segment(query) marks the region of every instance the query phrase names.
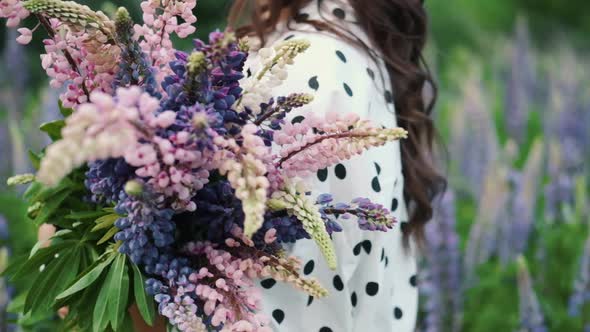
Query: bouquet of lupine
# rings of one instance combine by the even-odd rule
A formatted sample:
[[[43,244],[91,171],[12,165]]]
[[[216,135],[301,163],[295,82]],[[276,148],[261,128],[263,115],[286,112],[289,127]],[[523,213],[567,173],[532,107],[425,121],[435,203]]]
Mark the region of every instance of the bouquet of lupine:
[[[304,180],[308,175],[374,147],[406,137],[405,129],[383,129],[353,115],[323,109],[304,116],[304,121],[288,121],[289,113],[312,102],[313,96],[295,92],[286,96],[272,96],[272,89],[287,78],[287,70],[297,56],[311,46],[304,40],[288,40],[258,51],[262,69],[247,76],[243,72],[249,49],[247,40],[237,40],[231,32],[212,32],[207,43],[197,39],[191,52],[176,51],[170,37],[187,37],[195,31],[194,0],[143,0],[143,25],[134,24],[127,11],[121,7],[112,18],[74,2],[54,0],[0,0],[0,16],[8,18],[8,26],[16,26],[28,16],[34,16],[35,29],[21,28],[18,43],[29,43],[36,28],[47,32],[41,64],[51,79],[51,87],[63,88],[60,100],[64,119],[41,125],[54,141],[42,153],[30,155],[38,173],[9,178],[11,184],[31,184],[24,196],[30,203],[28,214],[38,225],[53,224],[58,230],[48,244],[36,246],[28,257],[12,265],[6,273],[14,278],[33,277],[30,289],[15,305],[25,318],[49,316],[59,308],[69,307],[64,323],[68,331],[132,331],[129,309],[134,304],[147,324],[153,324],[157,313],[167,318],[170,327],[182,331],[269,331],[268,321],[260,312],[260,296],[254,283],[257,278],[271,278],[289,283],[316,298],[328,295],[318,281],[301,277],[299,258],[289,256],[282,245],[310,238],[320,247],[330,268],[336,268],[336,257],[330,235],[343,229],[338,222],[356,222],[363,231],[386,231],[396,223],[389,210],[362,197],[348,203],[335,203],[328,193],[313,198]]]

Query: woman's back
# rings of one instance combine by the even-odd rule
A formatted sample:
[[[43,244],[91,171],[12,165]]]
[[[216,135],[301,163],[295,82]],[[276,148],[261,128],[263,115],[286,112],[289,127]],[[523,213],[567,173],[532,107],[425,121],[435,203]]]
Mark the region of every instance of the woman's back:
[[[322,299],[314,299],[291,287],[269,279],[261,281],[261,288],[264,294],[264,311],[273,318],[272,325],[276,331],[342,332],[371,331],[413,331],[417,307],[417,293],[415,282],[415,263],[412,251],[403,247],[400,224],[408,219],[403,193],[404,184],[399,143],[395,142],[373,150],[329,169],[319,171],[312,181],[314,194],[333,193],[336,201],[349,201],[358,197],[364,197],[392,209],[399,224],[388,233],[360,231],[355,223],[343,221],[344,231],[333,236],[340,265],[335,272],[328,269],[318,248],[311,240],[299,242],[290,249],[291,253],[301,258],[306,276],[316,277],[329,291],[329,296]],[[320,31],[308,24],[291,23],[289,28],[283,26],[268,38],[270,43],[284,39],[308,39],[311,43],[309,50],[297,58],[284,84],[273,91],[273,95],[284,95],[294,92],[312,93],[315,98],[311,104],[291,115],[290,121],[300,121],[306,112],[355,112],[362,118],[386,127],[397,127],[393,97],[386,71],[381,63],[376,63],[366,51],[328,32]],[[313,1],[297,15],[299,19],[326,21],[351,32],[365,43],[370,44],[367,37],[355,23],[354,11],[345,2],[334,0]],[[257,69],[256,56],[248,65],[254,73]]]

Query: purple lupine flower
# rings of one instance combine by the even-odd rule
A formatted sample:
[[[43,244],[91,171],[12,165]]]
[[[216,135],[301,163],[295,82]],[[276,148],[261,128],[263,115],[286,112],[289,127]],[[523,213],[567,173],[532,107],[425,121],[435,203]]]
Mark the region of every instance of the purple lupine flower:
[[[579,271],[573,285],[573,291],[570,297],[569,302],[568,309],[570,316],[575,317],[580,316],[583,307],[590,302],[590,236],[586,241],[580,260]]]
[[[535,292],[533,288],[532,282],[525,258],[522,256],[517,257],[518,271],[519,308],[520,312],[520,327],[522,331],[533,332],[547,332],[548,330],[544,321],[544,316],[542,312]]]
[[[516,35],[512,47],[511,61],[509,69],[505,103],[506,111],[504,117],[509,135],[520,144],[522,144],[526,136],[527,123],[531,101],[533,96],[534,84],[535,81],[533,57],[530,47],[530,38],[527,23],[523,18],[519,18],[516,25]]]
[[[122,241],[122,244],[119,248],[119,252],[128,255],[135,264],[144,264],[148,266],[158,260],[163,250],[166,250],[174,241],[175,224],[171,221],[174,212],[170,209],[162,209],[158,208],[159,197],[152,194],[144,187],[141,193],[132,196],[123,191],[120,194],[120,198],[115,210],[119,215],[124,216],[120,218],[115,222],[115,226],[121,230],[113,237],[117,241]]]
[[[174,220],[181,233],[189,235],[185,242],[206,240],[215,243],[221,243],[226,239],[232,237],[232,231],[235,226],[242,228],[244,224],[244,214],[241,201],[235,195],[235,191],[227,181],[220,181],[214,183],[210,183],[200,190],[193,199],[197,207],[196,211],[175,216]],[[309,234],[305,231],[302,224],[296,217],[289,215],[284,211],[274,212],[269,211],[265,215],[263,225],[254,235],[252,239],[257,248],[268,247],[264,239],[265,233],[273,227],[276,231],[276,244],[285,243],[292,243],[300,239],[310,238]],[[204,233],[204,237],[198,238],[199,233]]]
[[[329,204],[334,200],[330,194],[324,194],[317,197],[316,204],[320,206],[320,212],[328,227],[329,233],[343,230],[338,225],[337,219],[346,220],[355,217],[360,229],[371,231],[386,231],[392,228],[396,221],[390,210],[379,204],[374,203],[366,198],[354,198],[350,204],[341,203],[333,204]]]
[[[113,204],[118,201],[126,183],[134,176],[134,168],[129,165],[121,158],[117,159],[110,159],[93,162],[89,164],[89,169],[86,173],[85,185],[91,194],[90,200],[95,203]]]
[[[427,226],[425,231],[427,246],[427,252],[425,259],[424,275],[421,292],[425,299],[425,331],[458,331],[461,325],[462,303],[462,278],[461,253],[459,243],[459,237],[456,231],[455,199],[453,191],[448,191],[435,202],[433,219]]]
[[[474,197],[479,197],[483,189],[483,181],[489,169],[498,158],[498,139],[495,133],[495,126],[492,120],[480,75],[474,72],[467,78],[464,87],[462,106],[456,110],[461,114],[455,114],[452,124],[452,134],[450,147],[451,159],[458,162],[457,168],[463,176],[464,181],[461,185],[471,192]]]
[[[535,211],[538,189],[543,170],[543,146],[541,141],[536,141],[532,148],[525,166],[522,172],[512,171],[509,177],[511,184],[512,190],[508,208],[506,210],[506,217],[501,222],[501,233],[498,239],[498,253],[501,261],[505,264],[514,261],[517,255],[522,254],[527,248],[529,235],[533,227],[535,219]]]
[[[464,267],[465,282],[467,286],[472,285],[475,281],[475,271],[477,266],[489,260],[492,255],[497,252],[498,244],[498,240],[501,233],[501,227],[506,227],[503,222],[506,217],[506,209],[509,199],[509,189],[505,179],[507,175],[508,171],[504,165],[497,165],[497,167],[491,168],[485,178],[483,191],[479,201],[478,213],[475,221],[471,227],[465,252]]]

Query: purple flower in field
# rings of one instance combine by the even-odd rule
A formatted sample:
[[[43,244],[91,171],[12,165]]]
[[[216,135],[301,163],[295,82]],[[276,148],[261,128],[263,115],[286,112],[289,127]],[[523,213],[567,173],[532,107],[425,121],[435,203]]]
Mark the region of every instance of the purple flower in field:
[[[489,171],[485,177],[483,190],[479,202],[478,212],[475,220],[470,230],[467,245],[465,252],[464,263],[465,283],[470,287],[475,281],[475,271],[478,265],[488,261],[497,251],[499,244],[499,237],[501,236],[503,227],[507,227],[507,223],[504,222],[507,215],[506,207],[508,204],[510,196],[510,191],[505,179],[507,178],[508,170],[505,165],[498,163],[493,167]]]
[[[510,136],[515,139],[518,143],[522,143],[526,137],[526,127],[529,114],[529,110],[534,91],[535,74],[534,69],[534,61],[530,46],[530,38],[526,20],[520,18],[517,22],[515,39],[512,44],[512,51],[508,76],[505,105],[506,109],[505,116],[506,126]]]
[[[568,309],[570,316],[575,317],[580,316],[583,307],[590,303],[590,236],[586,242],[580,260],[579,272],[574,282],[572,295],[570,296]]]
[[[462,176],[460,185],[471,193],[475,197],[479,197],[483,191],[485,177],[489,169],[498,158],[498,140],[482,81],[480,72],[474,69],[463,84],[463,100],[461,105],[453,116],[451,144],[450,159],[457,162],[456,167]]]
[[[459,237],[456,231],[455,199],[453,191],[448,191],[436,202],[433,219],[426,228],[427,249],[425,273],[421,291],[425,299],[425,309],[426,313],[425,326],[425,331],[458,331],[461,325],[462,303],[462,291],[463,287],[462,280],[461,254],[459,246]]]
[[[525,166],[521,173],[513,171],[509,177],[513,189],[505,218],[501,221],[498,252],[502,263],[507,263],[513,261],[517,256],[525,251],[528,245],[528,239],[535,221],[535,210],[539,184],[543,171],[543,146],[541,141],[536,141],[531,150]]]
[[[544,317],[539,304],[536,293],[533,288],[531,279],[525,258],[521,256],[517,257],[518,271],[518,278],[520,321],[520,330],[530,332],[547,332],[548,330],[544,322]]]

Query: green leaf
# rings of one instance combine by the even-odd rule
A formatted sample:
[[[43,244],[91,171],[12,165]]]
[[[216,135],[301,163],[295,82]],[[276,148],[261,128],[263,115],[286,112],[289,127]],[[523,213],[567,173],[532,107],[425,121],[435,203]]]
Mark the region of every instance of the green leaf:
[[[48,199],[47,200],[41,209],[39,213],[35,219],[35,224],[40,225],[47,222],[52,215],[61,205],[72,192],[69,190],[63,190],[54,196]]]
[[[63,106],[63,104],[60,99],[60,101],[58,103],[59,108],[60,112],[64,118],[66,118],[68,117],[74,112],[72,108],[68,108]]]
[[[112,265],[111,267],[105,281],[102,286],[99,294],[96,299],[95,306],[93,312],[93,317],[92,332],[102,332],[108,327],[109,321],[107,314],[107,307],[111,305],[108,303],[110,286],[113,278],[113,272],[114,268]]]
[[[80,256],[75,250],[69,250],[58,257],[54,258],[46,267],[43,271],[39,273],[33,283],[25,301],[24,313],[31,311],[32,315],[40,313],[48,313],[52,311],[51,305],[54,303],[56,295],[68,284],[74,279],[78,272]]]
[[[72,240],[68,240],[53,244],[49,247],[40,249],[31,256],[22,266],[17,272],[13,274],[10,280],[19,280],[27,277],[33,274],[39,273],[40,265],[47,264],[54,258],[55,254],[59,253],[69,247],[77,246],[77,242]]]
[[[119,330],[117,331],[130,332],[135,331],[134,324],[133,326],[133,321],[130,314],[126,314],[124,318],[123,322]]]
[[[56,141],[62,138],[61,133],[62,128],[65,127],[65,121],[63,120],[55,120],[57,121],[53,121],[45,123],[40,126],[40,130],[48,134],[48,136],[53,140],[51,141]]]
[[[116,227],[112,227],[109,231],[105,233],[105,235],[96,243],[99,245],[104,243],[112,238],[115,234],[119,232],[119,229]]]
[[[107,286],[109,290],[108,300],[109,304],[107,309],[112,328],[116,331],[122,322],[127,310],[127,305],[129,297],[129,276],[126,261],[126,256],[122,254],[118,254],[114,264],[109,273],[113,273]]]
[[[65,216],[66,219],[72,219],[76,220],[87,219],[93,219],[102,217],[106,214],[108,214],[104,211],[100,210],[98,211],[89,211],[73,212]]]
[[[153,326],[155,318],[155,311],[154,300],[150,297],[149,297],[145,290],[145,279],[143,275],[136,264],[131,263],[133,270],[133,277],[134,295],[136,303],[140,313],[144,320],[149,326]]]
[[[98,230],[105,229],[113,226],[116,221],[121,217],[116,214],[109,214],[101,217],[95,220],[96,226],[92,228],[91,232],[94,232]]]
[[[42,157],[41,154],[37,154],[35,153],[31,150],[29,150],[28,153],[29,158],[31,162],[31,163],[35,170],[39,170]]]
[[[99,260],[77,278],[71,286],[61,293],[55,298],[58,300],[63,299],[80,291],[88,287],[94,283],[102,274],[105,269],[109,266],[114,259],[116,255],[110,255],[103,261]]]
[[[14,298],[10,303],[6,309],[6,312],[13,313],[20,313],[23,311],[25,300],[27,296],[27,293],[23,292]]]
[[[38,182],[33,182],[27,189],[23,195],[24,198],[29,201],[32,201],[34,197],[38,195],[41,191],[44,188],[42,184]]]

